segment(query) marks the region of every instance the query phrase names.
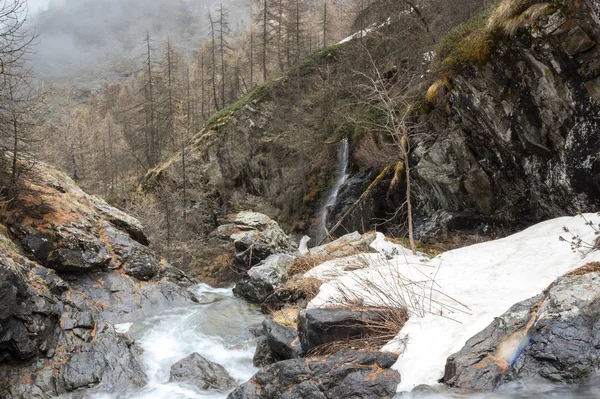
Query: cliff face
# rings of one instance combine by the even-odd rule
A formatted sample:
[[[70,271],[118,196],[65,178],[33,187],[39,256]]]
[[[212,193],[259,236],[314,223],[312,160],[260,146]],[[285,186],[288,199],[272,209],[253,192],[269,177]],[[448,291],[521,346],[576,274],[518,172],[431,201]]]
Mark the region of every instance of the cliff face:
[[[593,211],[600,205],[600,164],[597,158],[600,150],[600,50],[597,44],[600,39],[599,2],[589,1],[560,3],[550,15],[540,17],[532,27],[505,38],[485,66],[468,68],[450,82],[445,91],[423,119],[425,131],[412,147],[410,158],[412,173],[417,235],[422,239],[452,231],[465,231],[485,234],[516,229],[547,218],[573,214],[578,210]],[[343,127],[355,114],[349,111],[346,88],[352,80],[353,47],[351,43],[337,48],[335,52],[302,70],[302,129],[296,131],[292,75],[277,82],[263,95],[257,97],[206,128],[188,148],[190,196],[197,209],[212,202],[210,214],[214,220],[233,208],[255,209],[305,231],[310,231],[310,217],[314,218],[334,172],[336,143],[349,134],[354,149],[360,146],[361,136]],[[387,219],[395,213],[404,195],[404,187],[387,190],[394,173],[390,170],[367,199],[345,220],[344,229],[370,230],[377,220]],[[355,156],[351,166],[352,175],[341,189],[339,203],[330,213],[328,223],[330,227],[346,212],[381,171],[362,169]],[[181,188],[181,163],[177,158],[149,173],[145,180],[146,187],[166,184],[170,187]],[[403,232],[392,224],[387,227]]]
[[[4,214],[0,235],[0,379],[0,398],[45,398],[101,384],[119,389],[145,385],[146,379],[139,358],[139,349],[127,336],[116,333],[113,324],[138,319],[155,313],[168,307],[190,305],[195,299],[184,289],[193,282],[150,250],[139,222],[97,198],[85,194],[66,176],[42,164],[31,165],[30,173],[18,197]]]
[[[448,95],[450,115],[437,108],[430,116],[430,130],[436,137],[415,150],[416,173],[419,185],[424,188],[418,196],[424,223],[420,231],[422,235],[436,227],[464,228],[500,225],[506,226],[528,224],[547,218],[576,213],[578,209],[596,210],[600,201],[599,171],[600,127],[598,114],[600,101],[600,51],[598,47],[599,31],[597,5],[581,3],[561,8],[551,15],[540,19],[532,30],[518,37],[511,37],[485,67],[471,69],[456,78]]]

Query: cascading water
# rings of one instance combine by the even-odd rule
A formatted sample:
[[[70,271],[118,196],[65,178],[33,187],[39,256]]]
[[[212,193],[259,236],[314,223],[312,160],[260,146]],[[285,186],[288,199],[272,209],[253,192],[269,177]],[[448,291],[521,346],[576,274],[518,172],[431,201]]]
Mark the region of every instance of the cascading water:
[[[347,180],[349,176],[347,172],[349,160],[349,144],[348,139],[344,138],[338,151],[338,163],[336,173],[336,180],[330,191],[326,200],[318,215],[318,225],[316,233],[316,245],[319,245],[328,236],[327,223],[327,219],[329,211],[336,204],[340,188]]]
[[[169,382],[171,366],[180,360],[195,352],[212,361],[222,365],[239,384],[247,381],[258,370],[251,364],[256,342],[247,327],[263,321],[265,317],[250,305],[238,298],[233,297],[231,289],[214,289],[202,284],[192,289],[201,303],[188,308],[174,310],[138,323],[118,325],[117,328],[128,333],[144,350],[142,358],[148,379],[148,385],[138,390],[125,392],[98,392],[90,396],[94,399],[114,399],[118,398],[137,399],[195,399],[200,398],[225,399],[228,393],[213,391],[203,391],[189,385]]]

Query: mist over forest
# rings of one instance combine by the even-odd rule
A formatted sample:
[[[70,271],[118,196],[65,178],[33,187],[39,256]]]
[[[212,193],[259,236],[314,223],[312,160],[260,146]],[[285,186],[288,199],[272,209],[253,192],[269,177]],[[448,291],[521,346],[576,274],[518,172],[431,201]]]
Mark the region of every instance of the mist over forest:
[[[228,9],[231,30],[234,35],[248,25],[249,21],[251,1],[247,0],[199,0],[51,0],[45,10],[42,3],[33,2],[29,5],[30,11],[30,23],[34,24],[39,36],[33,59],[35,72],[43,79],[56,81],[66,80],[75,75],[80,75],[82,70],[86,70],[93,74],[95,79],[116,72],[120,75],[128,76],[136,71],[143,51],[143,42],[146,31],[150,33],[154,46],[158,47],[163,40],[169,37],[177,43],[180,51],[190,53],[207,36],[208,13],[215,10],[222,2]]]

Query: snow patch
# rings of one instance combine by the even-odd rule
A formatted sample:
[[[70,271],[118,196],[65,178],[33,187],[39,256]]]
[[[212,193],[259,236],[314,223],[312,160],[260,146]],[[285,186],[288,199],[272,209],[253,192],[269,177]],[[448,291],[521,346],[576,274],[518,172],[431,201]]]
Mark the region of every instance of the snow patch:
[[[394,292],[404,290],[405,300],[417,302],[409,320],[394,341],[385,346],[383,350],[402,353],[394,367],[400,372],[402,381],[397,391],[408,391],[420,384],[435,384],[443,375],[446,359],[463,347],[467,340],[479,332],[516,303],[539,294],[560,276],[589,262],[600,261],[600,252],[593,252],[584,257],[583,253],[572,251],[569,242],[558,241],[565,227],[588,242],[594,242],[596,235],[580,216],[559,218],[538,224],[512,236],[447,252],[432,259],[412,254],[409,250],[391,242],[379,233],[371,246],[379,253],[356,255],[323,263],[305,274],[325,281],[318,295],[308,307],[330,306],[341,301],[340,288],[348,289],[370,304],[384,304],[392,299]],[[382,287],[391,294],[386,298],[376,295],[364,285],[365,280]],[[600,218],[597,214],[585,214],[585,219],[598,223]]]
[[[114,325],[115,331],[115,332],[124,334],[129,332],[130,328],[132,327],[133,323],[121,323],[123,324],[118,324]]]

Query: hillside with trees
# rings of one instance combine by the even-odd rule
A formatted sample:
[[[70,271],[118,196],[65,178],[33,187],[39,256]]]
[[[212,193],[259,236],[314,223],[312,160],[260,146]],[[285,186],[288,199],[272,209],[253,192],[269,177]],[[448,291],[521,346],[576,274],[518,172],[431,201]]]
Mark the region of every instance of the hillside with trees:
[[[0,1],[0,204],[0,399],[43,399],[56,397],[265,399],[433,397],[598,397],[600,243],[600,7],[597,1],[487,0],[230,0],[221,2],[181,0],[52,0],[38,13],[29,13],[26,0]]]

